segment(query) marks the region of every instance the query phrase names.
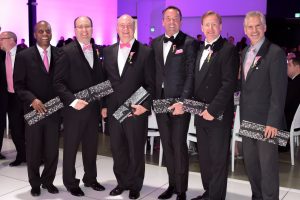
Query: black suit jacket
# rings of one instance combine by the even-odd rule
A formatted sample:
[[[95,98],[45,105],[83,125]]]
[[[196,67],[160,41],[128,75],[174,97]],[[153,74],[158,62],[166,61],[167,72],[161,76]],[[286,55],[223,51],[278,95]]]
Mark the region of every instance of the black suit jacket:
[[[118,66],[118,53],[119,43],[117,43],[104,49],[104,69],[107,79],[111,81],[114,92],[106,98],[106,104],[108,108],[108,113],[111,114],[119,108],[136,90],[142,86],[150,93],[150,96],[142,105],[149,110],[151,109],[152,98],[155,94],[154,89],[154,70],[155,72],[154,64],[153,53],[151,49],[143,45],[137,41],[135,41],[132,47],[125,65],[120,77]],[[133,54],[132,58],[129,60],[130,54]]]
[[[195,119],[195,124],[201,126],[211,126],[222,125],[226,124],[231,123],[233,118],[233,110],[234,106],[233,101],[233,97],[234,91],[236,87],[237,81],[238,68],[239,64],[238,54],[235,47],[220,37],[213,45],[212,48],[213,53],[211,55],[210,60],[206,59],[203,64],[199,72],[200,61],[204,49],[204,45],[200,46],[197,53],[197,57],[195,67],[194,96],[195,100],[203,102],[209,104],[207,110],[213,117],[217,118],[218,116],[223,114],[223,120],[220,121],[215,119],[212,121],[208,121],[197,115]]]
[[[69,106],[76,98],[73,94],[85,89],[104,81],[101,64],[93,45],[93,53],[94,61],[93,68],[91,68],[86,58],[78,41],[74,41],[69,44],[63,47],[62,46],[63,51],[56,65],[54,75],[54,86],[55,90],[61,99],[65,106]]]
[[[256,56],[261,56],[255,66],[251,67],[245,81],[244,72],[244,68],[241,69],[242,84],[240,101],[241,115],[241,120],[245,120],[281,129],[285,128],[284,109],[287,86],[287,63],[285,53],[281,48],[265,39],[265,40]],[[249,47],[244,49],[242,56],[242,63],[244,63],[245,55]]]
[[[195,57],[197,44],[196,40],[191,37],[180,31],[176,37],[168,54],[165,65],[164,66],[163,51],[163,42],[164,34],[154,39],[152,43],[152,49],[154,50],[156,74],[156,79],[155,83],[156,91],[156,98],[161,98],[162,90],[162,83],[164,83],[164,94],[165,98],[179,98],[184,99],[190,97],[192,93],[193,81],[193,72],[195,61]]]
[[[36,46],[35,45],[17,54],[15,61],[13,79],[14,77],[14,87],[15,91],[24,105],[25,112],[28,112],[32,110],[30,106],[32,102],[36,98],[40,100],[44,103],[55,97],[53,86],[54,64],[58,58],[60,54],[58,48],[51,46],[51,55],[49,73],[47,72],[40,54]]]
[[[285,106],[285,114],[287,125],[288,130],[289,130],[295,114],[299,105],[300,101],[300,74],[299,74],[293,79],[289,79],[288,83],[286,99]]]
[[[0,99],[2,99],[2,94],[7,91],[6,75],[5,60],[6,55],[4,51],[0,50],[0,89],[1,95]]]

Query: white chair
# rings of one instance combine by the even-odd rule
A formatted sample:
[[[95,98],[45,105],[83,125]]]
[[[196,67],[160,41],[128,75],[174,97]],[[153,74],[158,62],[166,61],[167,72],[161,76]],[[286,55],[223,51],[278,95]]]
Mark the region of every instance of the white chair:
[[[187,136],[187,144],[188,148],[190,148],[190,144],[191,140],[193,142],[197,142],[196,131],[194,123],[194,115],[191,115],[190,123],[189,124],[189,128]]]
[[[238,105],[237,104],[235,117],[234,119],[234,123],[232,131],[231,149],[231,169],[233,173],[234,171],[234,167],[235,151],[235,142],[237,141],[241,142],[242,140],[242,138],[238,135],[240,127],[240,106]]]
[[[294,146],[296,141],[296,145],[299,146],[299,141],[298,136],[300,136],[300,130],[295,131],[295,129],[299,129],[300,127],[300,105],[299,105],[293,119],[290,130],[290,147],[291,161],[291,165],[295,166],[294,155],[295,151]]]
[[[148,137],[150,137],[150,146],[151,144],[150,151],[150,155],[153,155],[154,137],[158,137],[160,136],[156,119],[154,112],[152,112],[152,113],[148,118]],[[160,139],[160,144],[159,161],[159,166],[161,166],[162,165],[163,149],[161,140]],[[147,144],[145,144],[145,154],[147,149]]]

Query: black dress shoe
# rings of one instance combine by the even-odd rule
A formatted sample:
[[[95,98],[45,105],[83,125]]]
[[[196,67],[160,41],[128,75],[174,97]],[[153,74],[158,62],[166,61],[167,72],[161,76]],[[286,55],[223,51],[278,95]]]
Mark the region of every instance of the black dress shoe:
[[[177,196],[176,200],[186,200],[186,193],[184,192],[185,193],[181,193],[177,194]]]
[[[99,191],[104,191],[105,189],[105,187],[100,184],[101,183],[95,182],[93,183],[85,183],[84,186],[86,187],[90,187],[94,190]]]
[[[14,166],[18,166],[23,162],[25,162],[20,160],[16,160],[14,161],[10,163],[9,162],[9,166],[14,167]]]
[[[109,194],[111,196],[117,196],[123,193],[124,189],[118,186],[116,187],[112,190],[111,191]]]
[[[42,185],[42,188],[47,189],[48,192],[52,194],[60,193],[58,192],[60,191],[56,188],[58,187],[56,187],[52,184],[48,185]]]
[[[84,196],[84,192],[82,191],[80,187],[77,187],[75,188],[66,189],[74,196]]]
[[[34,196],[40,196],[41,190],[40,192],[40,187],[35,187],[31,189],[31,195]]]
[[[0,160],[6,159],[6,157],[2,154],[0,152]]]
[[[207,191],[205,193],[201,195],[191,199],[192,200],[209,200],[209,195]]]
[[[140,192],[139,191],[131,190],[129,192],[129,199],[138,199],[140,196]]]
[[[169,186],[167,190],[160,195],[159,194],[158,199],[167,199],[171,198],[174,193],[175,189],[174,187],[170,186]]]

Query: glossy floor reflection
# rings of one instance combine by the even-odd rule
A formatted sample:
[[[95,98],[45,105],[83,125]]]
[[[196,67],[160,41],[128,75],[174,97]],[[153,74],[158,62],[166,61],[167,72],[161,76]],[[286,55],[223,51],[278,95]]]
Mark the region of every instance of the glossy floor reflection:
[[[109,196],[109,191],[117,185],[112,169],[113,165],[112,159],[110,156],[109,137],[100,133],[99,142],[99,154],[97,158],[98,177],[98,181],[106,187],[106,190],[102,192],[97,192],[89,188],[85,188],[81,182],[80,186],[86,194],[85,197],[76,198],[68,193],[62,183],[62,149],[60,149],[58,168],[56,178],[54,183],[59,189],[59,194],[50,194],[42,188],[40,197],[31,197],[30,192],[31,187],[28,182],[26,164],[16,167],[9,167],[8,165],[15,157],[15,150],[11,140],[5,138],[4,141],[2,152],[7,158],[4,160],[0,160],[0,200],[7,200],[22,199],[26,200],[35,199],[64,199],[68,200],[75,199],[98,199],[102,200],[107,199],[128,199],[128,190],[119,196],[113,197]],[[147,164],[144,185],[142,189],[140,199],[150,200],[157,199],[157,196],[168,187],[167,180],[167,173],[166,168],[157,166],[158,160],[158,152],[154,151],[154,156],[146,155]],[[299,180],[300,178],[300,168],[299,157],[297,157],[296,166],[291,167],[289,161],[289,153],[280,155],[280,176],[281,180],[280,199],[289,200],[293,200],[300,199],[300,188]],[[249,200],[251,196],[250,186],[244,171],[242,160],[236,161],[236,169],[234,173],[230,173],[228,183],[227,200]],[[197,163],[197,156],[195,155],[190,157],[189,189],[187,193],[187,200],[197,196],[203,192],[201,181],[201,177],[199,173],[199,167]],[[81,153],[77,153],[76,172],[77,178],[82,178],[83,172]],[[174,195],[172,199],[176,199]]]

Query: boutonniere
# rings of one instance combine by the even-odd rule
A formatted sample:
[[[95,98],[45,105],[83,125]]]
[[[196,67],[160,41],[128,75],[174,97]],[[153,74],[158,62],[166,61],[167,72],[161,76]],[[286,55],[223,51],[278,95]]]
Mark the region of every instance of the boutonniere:
[[[261,56],[256,56],[251,67],[251,68],[255,68],[256,67],[257,70],[258,68],[256,66],[258,65],[260,60],[261,60]]]
[[[175,51],[175,54],[179,54],[183,53],[183,49],[179,49]]]
[[[207,57],[207,62],[208,64],[210,60],[213,53],[213,50],[211,49],[210,48],[209,53]]]
[[[128,63],[131,64],[132,64],[133,56],[135,53],[136,52],[130,52],[128,59]]]
[[[176,45],[174,45],[176,44],[172,45],[172,52],[174,53],[176,49]]]

